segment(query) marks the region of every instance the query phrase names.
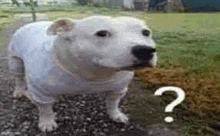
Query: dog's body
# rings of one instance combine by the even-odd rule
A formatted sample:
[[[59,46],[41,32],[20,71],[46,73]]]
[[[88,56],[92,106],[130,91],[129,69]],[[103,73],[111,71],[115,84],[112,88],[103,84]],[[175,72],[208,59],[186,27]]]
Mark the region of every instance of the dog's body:
[[[156,66],[156,60],[155,45],[149,33],[149,28],[141,21],[137,19],[125,17],[117,18],[113,18],[101,16],[99,17],[95,16],[80,20],[65,19],[61,19],[54,22],[38,22],[27,25],[18,30],[14,35],[9,46],[9,53],[10,59],[9,64],[12,71],[16,76],[16,87],[13,95],[16,97],[26,96],[38,106],[40,118],[39,119],[39,128],[43,131],[51,131],[58,126],[54,120],[54,114],[52,110],[52,106],[56,99],[62,94],[86,94],[91,93],[106,92],[106,101],[108,113],[112,119],[118,122],[127,122],[128,118],[118,109],[118,104],[127,91],[127,87],[134,75],[133,69],[145,66]],[[24,90],[27,82],[28,89]]]

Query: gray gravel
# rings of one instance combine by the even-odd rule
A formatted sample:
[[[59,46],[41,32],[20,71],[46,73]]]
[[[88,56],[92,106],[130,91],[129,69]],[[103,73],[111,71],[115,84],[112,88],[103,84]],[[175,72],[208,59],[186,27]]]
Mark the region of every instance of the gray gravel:
[[[58,129],[52,132],[48,133],[44,133],[37,129],[38,117],[37,110],[36,106],[31,103],[28,99],[24,98],[18,100],[16,99],[12,99],[11,95],[14,88],[14,82],[13,78],[9,74],[4,76],[0,76],[0,95],[1,99],[0,103],[1,105],[0,116],[1,120],[0,127],[1,136],[147,136],[145,135],[154,136],[171,136],[175,133],[168,131],[165,126],[160,126],[148,128],[135,123],[134,119],[130,118],[130,123],[126,124],[117,123],[110,120],[106,113],[104,101],[102,94],[88,95],[79,95],[71,97],[69,96],[62,96],[58,102],[54,106],[54,110],[57,114],[56,120],[58,124]],[[123,110],[123,106],[121,105],[121,109]]]
[[[60,101],[56,103],[54,107],[54,112],[55,110],[57,114],[57,118],[56,120],[58,124],[59,128],[55,131],[50,133],[43,133],[38,130],[37,126],[38,120],[37,109],[29,100],[24,98],[19,100],[13,100],[9,98],[4,108],[10,110],[11,116],[8,116],[9,119],[2,123],[1,124],[1,135],[19,135],[23,136],[26,135],[31,136],[40,135],[38,136],[45,135],[52,135],[56,136],[57,135],[61,136],[68,135],[76,136],[93,135],[98,135],[102,136],[114,134],[121,135],[125,135],[127,132],[130,135],[146,135],[147,132],[140,129],[139,126],[132,123],[126,125],[117,123],[111,121],[106,114],[106,111],[104,103],[104,98],[99,95],[93,95],[87,96],[80,95],[72,97],[63,96]],[[15,83],[10,84],[12,89]],[[12,92],[10,90],[10,95]]]

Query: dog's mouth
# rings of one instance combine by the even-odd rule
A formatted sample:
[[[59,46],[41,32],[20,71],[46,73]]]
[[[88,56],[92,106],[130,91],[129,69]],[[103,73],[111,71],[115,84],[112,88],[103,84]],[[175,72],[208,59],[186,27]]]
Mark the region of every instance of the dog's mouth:
[[[117,71],[127,70],[130,71],[139,70],[143,69],[147,67],[154,67],[154,65],[151,61],[151,60],[144,61],[142,60],[135,60],[131,65],[123,66],[121,66],[115,67],[107,64],[107,65],[100,63],[96,61],[94,61],[95,63],[93,64],[97,67],[95,68],[102,69],[111,69]]]
[[[117,71],[121,71],[125,70],[130,71],[139,70],[149,67],[154,67],[152,64],[147,61],[143,62],[138,62],[137,64],[137,62],[132,65],[128,66],[120,67],[116,68],[118,67],[109,67],[97,64],[96,66],[100,68],[111,69]]]
[[[148,61],[135,61],[133,65],[119,68],[118,70],[127,70],[131,71],[145,69],[143,68],[150,67],[155,67]]]

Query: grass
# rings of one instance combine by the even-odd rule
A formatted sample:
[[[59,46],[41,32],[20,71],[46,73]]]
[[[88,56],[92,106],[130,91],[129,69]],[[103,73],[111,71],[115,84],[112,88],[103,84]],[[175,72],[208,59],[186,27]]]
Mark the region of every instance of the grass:
[[[153,19],[148,21],[150,25],[157,32],[154,34],[158,35],[158,50],[161,51],[159,54],[160,59],[159,60],[162,65],[166,65],[168,63],[163,63],[168,60],[172,62],[178,62],[188,65],[193,68],[198,69],[199,73],[207,72],[202,70],[208,68],[210,63],[214,62],[214,58],[219,55],[220,45],[218,36],[220,33],[220,25],[219,27],[220,20],[219,18],[220,14],[164,14],[166,15],[158,14],[152,14],[147,16]],[[220,68],[220,63],[215,61],[217,68]],[[168,56],[166,52],[174,54],[169,56]],[[165,57],[170,57],[166,59],[162,59]]]
[[[182,87],[186,90],[186,98],[191,104],[191,109],[201,114],[206,113],[219,111],[220,85],[220,41],[219,37],[220,33],[220,13],[177,13],[173,14],[149,13],[141,13],[130,11],[125,12],[119,9],[96,8],[89,6],[80,7],[72,5],[65,5],[67,6],[58,7],[44,6],[36,8],[37,12],[46,13],[50,19],[55,19],[61,17],[71,17],[76,19],[96,14],[116,16],[124,15],[137,17],[145,20],[148,25],[152,28],[154,34],[154,38],[157,44],[158,60],[158,68],[152,70],[144,71],[137,75],[145,85],[156,84],[163,85],[170,85]],[[14,8],[5,7],[7,8],[0,8],[0,30],[7,24],[11,24],[13,15],[17,13],[26,13],[30,10],[27,7],[21,8],[12,7]],[[182,134],[189,136],[199,135],[204,131],[211,132],[205,127],[199,127],[200,123],[195,124],[186,124],[181,129]],[[147,96],[142,92],[143,97],[140,98],[140,94],[134,94],[137,92],[131,92],[135,97],[133,98],[140,100],[139,107],[134,103],[129,106],[135,110],[132,111],[138,111],[139,113],[131,113],[139,120],[144,120],[144,116],[140,116],[140,114],[145,115],[145,111],[141,108],[146,100]]]

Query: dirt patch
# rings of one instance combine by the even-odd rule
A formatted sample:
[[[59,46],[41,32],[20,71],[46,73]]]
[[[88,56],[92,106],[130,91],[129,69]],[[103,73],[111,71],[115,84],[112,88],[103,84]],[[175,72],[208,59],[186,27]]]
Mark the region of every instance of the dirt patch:
[[[157,68],[147,69],[136,73],[136,76],[142,81],[145,86],[150,86],[148,85],[156,84],[162,86],[175,86],[183,88],[186,94],[186,99],[190,100],[190,106],[191,110],[195,111],[202,115],[206,115],[211,112],[216,115],[219,115],[220,111],[220,83],[219,85],[220,79],[220,72],[219,74],[215,72],[214,71],[214,66],[210,66],[209,73],[203,74],[196,78],[192,78],[188,76],[194,72],[197,72],[190,69],[189,69],[182,67],[176,66],[174,65],[173,67],[169,69],[161,68]]]

